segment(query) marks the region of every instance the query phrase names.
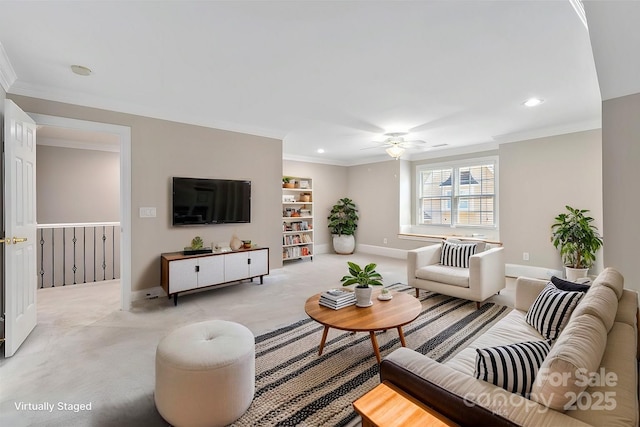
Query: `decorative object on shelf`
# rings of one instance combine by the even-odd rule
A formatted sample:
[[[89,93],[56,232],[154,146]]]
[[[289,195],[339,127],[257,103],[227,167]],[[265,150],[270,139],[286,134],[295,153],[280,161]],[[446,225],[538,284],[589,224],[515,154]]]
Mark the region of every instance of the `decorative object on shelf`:
[[[234,233],[230,241],[229,247],[230,246],[232,250],[239,250],[242,246],[243,244],[241,240],[237,237],[235,233]]]
[[[252,243],[251,240],[242,240],[244,250],[245,249],[250,249],[252,247]]]
[[[603,241],[598,232],[597,227],[592,224],[593,218],[585,215],[590,210],[576,209],[566,205],[567,213],[562,213],[554,218],[555,222],[551,225],[551,241],[555,248],[559,248],[563,263],[565,266],[567,279],[571,281],[575,281],[580,278],[587,276],[588,270],[593,264],[596,258],[596,252],[603,246]]]
[[[300,196],[300,202],[310,202],[311,200],[311,194],[309,193],[302,193]]]
[[[392,293],[386,288],[383,288],[381,292],[378,296],[377,298],[382,301],[387,301],[392,299],[393,297]]]
[[[355,239],[354,234],[357,227],[358,215],[356,206],[352,200],[348,198],[342,198],[332,208],[328,220],[328,226],[333,236],[333,241],[334,251],[339,254],[350,254],[354,252],[355,248]]]
[[[185,247],[183,253],[185,255],[193,255],[207,253],[211,253],[212,249],[209,247],[204,247],[204,243],[201,237],[197,236],[192,239],[190,247]]]
[[[295,179],[294,181],[291,177],[285,176],[282,180],[283,184],[283,188],[295,188]]]
[[[344,287],[355,284],[356,304],[357,307],[368,307],[372,305],[371,296],[372,290],[371,286],[383,286],[382,277],[375,269],[377,265],[375,263],[371,263],[362,268],[358,264],[351,262],[347,262],[349,274],[342,277],[341,281]]]
[[[203,248],[203,243],[204,245],[202,238],[199,236],[197,236],[193,238],[191,242],[191,249],[197,250]]]

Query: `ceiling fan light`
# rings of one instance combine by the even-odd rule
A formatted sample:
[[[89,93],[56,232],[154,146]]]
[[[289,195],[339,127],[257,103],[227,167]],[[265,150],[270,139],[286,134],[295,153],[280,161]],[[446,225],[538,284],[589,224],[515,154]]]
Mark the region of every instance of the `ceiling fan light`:
[[[404,153],[405,149],[397,145],[393,145],[385,150],[387,154],[397,160],[398,160],[403,153]]]

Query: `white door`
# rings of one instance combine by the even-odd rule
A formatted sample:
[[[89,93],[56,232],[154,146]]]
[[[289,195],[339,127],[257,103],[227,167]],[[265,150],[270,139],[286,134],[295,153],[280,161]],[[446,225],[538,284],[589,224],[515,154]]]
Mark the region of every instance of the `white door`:
[[[5,151],[4,166],[4,185],[5,267],[5,308],[5,357],[12,356],[34,328],[37,322],[36,294],[37,288],[36,251],[36,126],[34,121],[10,100],[5,100],[4,147]]]

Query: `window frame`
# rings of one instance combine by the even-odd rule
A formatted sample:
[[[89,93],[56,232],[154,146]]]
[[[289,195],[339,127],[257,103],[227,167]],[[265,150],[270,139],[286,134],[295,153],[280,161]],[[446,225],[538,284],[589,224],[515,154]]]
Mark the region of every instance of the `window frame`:
[[[448,162],[420,164],[416,166],[415,175],[415,189],[414,193],[415,209],[414,208],[415,216],[413,223],[416,227],[460,228],[497,230],[499,222],[499,190],[498,185],[499,179],[499,164],[497,156],[471,158]],[[459,169],[492,164],[494,175],[493,180],[494,190],[493,194],[478,195],[478,200],[481,200],[482,196],[493,196],[493,224],[472,224],[458,223],[458,203],[463,200],[469,200],[468,195],[459,194],[460,188],[457,179],[461,170]],[[452,169],[452,183],[450,195],[440,197],[449,197],[448,203],[451,207],[450,213],[451,219],[451,223],[435,224],[424,223],[422,174],[427,171],[434,170],[441,170],[444,169]]]

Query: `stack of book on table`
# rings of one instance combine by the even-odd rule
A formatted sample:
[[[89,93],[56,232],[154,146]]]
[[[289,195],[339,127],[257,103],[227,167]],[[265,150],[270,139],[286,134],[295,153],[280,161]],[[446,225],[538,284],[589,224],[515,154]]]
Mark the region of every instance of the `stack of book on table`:
[[[320,297],[319,304],[326,307],[336,310],[355,304],[356,300],[355,293],[348,290],[332,289],[322,293]]]

